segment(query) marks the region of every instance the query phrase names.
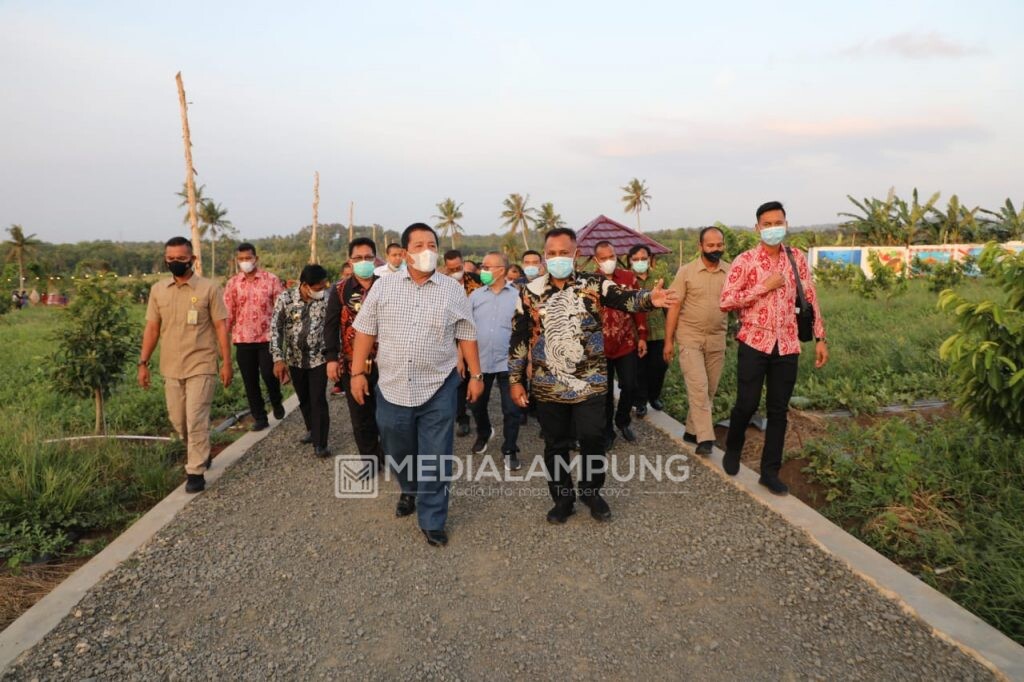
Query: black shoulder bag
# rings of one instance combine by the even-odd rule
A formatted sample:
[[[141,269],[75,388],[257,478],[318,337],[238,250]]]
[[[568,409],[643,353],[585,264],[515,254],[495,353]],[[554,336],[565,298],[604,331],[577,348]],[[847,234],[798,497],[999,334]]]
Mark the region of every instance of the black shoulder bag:
[[[814,339],[814,329],[815,315],[813,306],[809,304],[806,298],[797,266],[791,249],[784,247],[792,267],[795,279],[797,291],[797,296],[795,312],[798,330],[798,337],[801,342],[808,342]]]

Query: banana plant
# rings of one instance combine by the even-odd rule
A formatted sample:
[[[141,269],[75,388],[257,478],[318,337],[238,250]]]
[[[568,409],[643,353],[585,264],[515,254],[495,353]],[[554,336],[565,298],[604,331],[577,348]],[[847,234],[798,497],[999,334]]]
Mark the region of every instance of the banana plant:
[[[935,192],[923,205],[919,201],[918,188],[913,188],[911,203],[899,198],[895,199],[896,214],[902,226],[905,247],[909,247],[919,239],[927,229],[927,219],[940,196],[940,192]]]

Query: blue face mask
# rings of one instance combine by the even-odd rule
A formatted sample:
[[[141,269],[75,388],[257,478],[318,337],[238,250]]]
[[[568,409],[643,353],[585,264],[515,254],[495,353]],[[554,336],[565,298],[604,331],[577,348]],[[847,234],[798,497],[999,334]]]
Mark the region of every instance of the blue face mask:
[[[571,257],[552,257],[546,259],[546,263],[548,272],[554,279],[565,279],[572,275],[574,268],[574,259]]]
[[[632,261],[632,268],[634,272],[639,274],[643,274],[647,272],[649,267],[649,260],[640,260],[638,261]]]
[[[782,243],[787,233],[787,228],[784,226],[778,226],[762,228],[760,232],[760,238],[767,246],[776,246]]]
[[[371,261],[360,261],[353,264],[353,271],[356,276],[363,279],[367,279],[371,277],[375,269],[374,263]]]
[[[528,279],[532,279],[538,276],[540,270],[538,266],[530,265],[523,267],[523,271],[525,275]]]

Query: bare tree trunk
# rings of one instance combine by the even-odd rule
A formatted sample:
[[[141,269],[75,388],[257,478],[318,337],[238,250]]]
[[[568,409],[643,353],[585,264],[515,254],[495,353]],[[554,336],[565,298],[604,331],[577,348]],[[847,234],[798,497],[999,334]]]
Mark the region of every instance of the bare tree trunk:
[[[186,188],[193,252],[195,256],[195,273],[202,276],[201,242],[196,205],[195,186],[194,177],[196,173],[193,165],[190,134],[187,112],[187,103],[180,70],[176,75],[184,142],[186,173]]]
[[[640,210],[638,207],[637,211],[638,231],[638,232],[642,232],[640,214]]]
[[[216,273],[215,266],[215,242],[213,238],[211,238],[211,278],[215,278],[215,271]]]
[[[95,427],[94,432],[97,436],[105,433],[104,422],[104,402],[101,389],[97,388],[94,391],[95,417]]]
[[[525,222],[522,226],[522,233],[524,245],[524,250],[530,250],[530,248],[527,239],[527,234],[528,228]]]
[[[350,201],[349,215],[348,228],[348,240],[350,245],[354,238],[354,226],[353,222],[354,210],[354,201]]]
[[[314,175],[314,196],[312,208],[313,212],[310,242],[310,263],[314,264],[318,263],[317,246],[318,213],[319,195],[319,174],[317,170]]]

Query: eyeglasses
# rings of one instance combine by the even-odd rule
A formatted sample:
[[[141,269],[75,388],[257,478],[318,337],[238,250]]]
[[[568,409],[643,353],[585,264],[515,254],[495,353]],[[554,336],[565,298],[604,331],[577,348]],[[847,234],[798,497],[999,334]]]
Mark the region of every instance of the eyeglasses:
[[[504,266],[489,266],[483,265],[480,269],[484,271],[499,270],[504,269]]]
[[[352,256],[351,259],[354,262],[371,262],[375,261],[375,256],[369,255],[367,256]]]

